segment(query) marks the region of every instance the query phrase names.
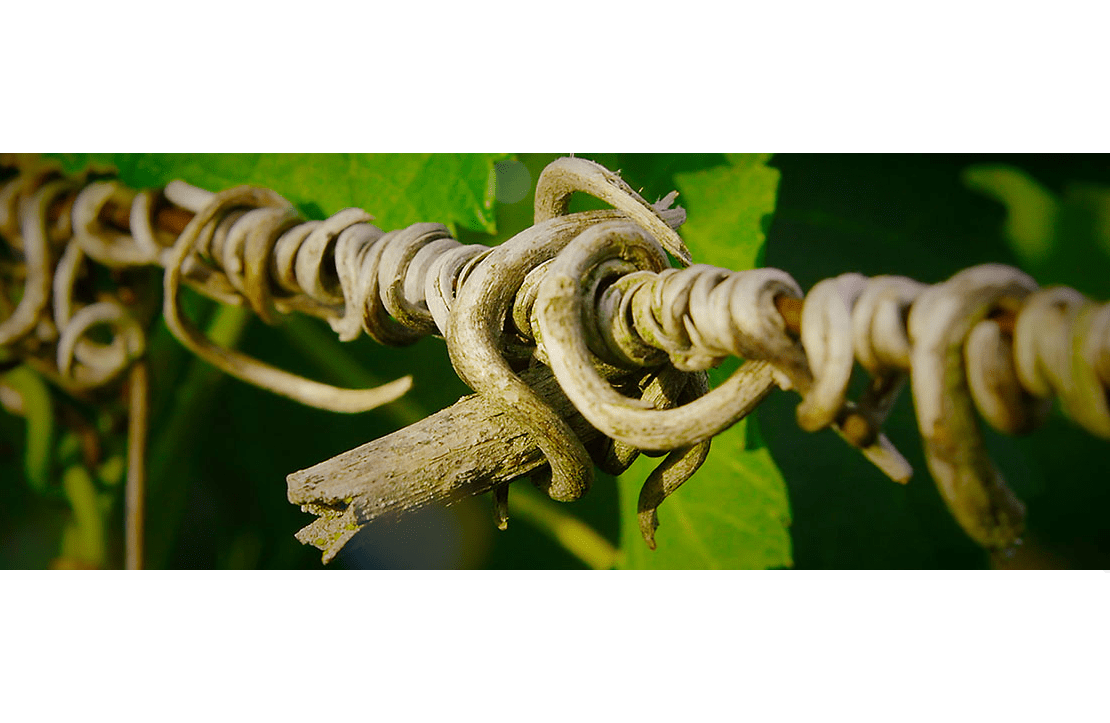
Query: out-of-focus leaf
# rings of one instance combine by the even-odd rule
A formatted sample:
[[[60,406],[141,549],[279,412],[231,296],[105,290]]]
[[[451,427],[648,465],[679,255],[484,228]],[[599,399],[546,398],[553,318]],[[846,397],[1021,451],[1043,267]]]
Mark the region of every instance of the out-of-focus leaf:
[[[177,178],[214,192],[242,184],[257,184],[277,190],[310,217],[320,217],[354,205],[374,215],[376,224],[388,230],[419,222],[435,222],[487,233],[495,233],[494,187],[490,182],[495,162],[506,154],[58,154],[67,171],[80,170],[90,163],[109,164],[118,168],[122,181],[136,187],[159,186]]]
[[[62,476],[62,484],[73,511],[73,521],[64,534],[61,553],[62,560],[77,560],[94,567],[101,567],[105,564],[106,546],[103,512],[94,481],[88,470],[79,465],[73,465],[65,470]]]
[[[1025,172],[1012,167],[980,165],[967,168],[964,173],[965,184],[971,189],[985,194],[1003,203],[1009,211],[1005,226],[1005,230],[1013,251],[1022,263],[1036,266],[1042,263],[1051,255],[1059,213],[1059,204],[1056,197]]]
[[[4,375],[4,380],[7,385],[19,393],[22,401],[22,411],[27,423],[27,433],[25,449],[24,466],[27,479],[33,489],[39,492],[45,491],[50,483],[50,469],[53,449],[54,431],[54,412],[49,390],[41,376],[27,367],[21,366]]]
[[[657,550],[648,550],[639,533],[636,508],[640,487],[657,460],[641,458],[619,479],[622,514],[621,546],[627,566],[638,568],[764,568],[792,566],[789,503],[783,478],[760,438],[754,418],[747,418],[714,439],[708,460],[695,476],[663,503],[659,511],[660,526],[656,533]],[[755,267],[762,256],[767,231],[774,210],[779,173],[766,165],[767,155],[728,156],[728,165],[675,175],[682,205],[687,209],[689,221],[681,230],[696,262],[742,270]],[[716,371],[710,376],[715,386],[723,380],[724,372]]]
[[[1061,194],[1054,193],[1026,172],[1013,166],[981,164],[968,167],[962,176],[967,187],[1000,202],[1006,209],[1005,238],[1023,267],[1035,276],[1042,285],[1061,284],[1072,286],[1094,297],[1110,295],[1110,188],[1095,184],[1068,183]]]

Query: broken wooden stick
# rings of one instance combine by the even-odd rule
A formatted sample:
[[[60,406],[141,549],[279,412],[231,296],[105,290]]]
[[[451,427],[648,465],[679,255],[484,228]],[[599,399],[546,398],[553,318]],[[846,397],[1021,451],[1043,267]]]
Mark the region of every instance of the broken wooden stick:
[[[289,501],[321,517],[298,532],[296,538],[323,551],[323,561],[327,564],[362,526],[374,520],[388,518],[432,504],[449,504],[486,492],[532,472],[545,463],[543,454],[525,430],[496,404],[478,395],[469,395],[448,408],[389,435],[379,438],[287,477]],[[600,433],[586,422],[565,396],[549,368],[540,366],[522,372],[519,377],[550,403],[585,444],[600,438]]]

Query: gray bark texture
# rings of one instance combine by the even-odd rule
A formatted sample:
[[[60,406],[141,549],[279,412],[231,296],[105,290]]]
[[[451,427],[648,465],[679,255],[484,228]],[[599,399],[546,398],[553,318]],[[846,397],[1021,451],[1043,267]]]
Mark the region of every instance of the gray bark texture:
[[[449,504],[490,490],[528,474],[544,463],[543,454],[525,430],[502,409],[478,395],[469,395],[448,408],[389,435],[370,442],[287,477],[289,501],[321,517],[297,533],[297,539],[322,550],[327,563],[362,526],[374,520],[388,518],[431,504]],[[519,375],[566,420],[584,444],[599,438],[599,433],[576,412],[547,367],[535,367]]]

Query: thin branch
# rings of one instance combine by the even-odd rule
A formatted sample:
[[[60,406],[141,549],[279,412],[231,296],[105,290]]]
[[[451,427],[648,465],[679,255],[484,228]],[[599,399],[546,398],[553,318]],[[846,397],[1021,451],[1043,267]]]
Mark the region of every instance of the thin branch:
[[[127,569],[133,570],[142,569],[143,563],[145,490],[146,482],[146,450],[149,426],[149,370],[145,361],[139,361],[132,366],[128,380],[128,459],[125,510],[125,564]]]

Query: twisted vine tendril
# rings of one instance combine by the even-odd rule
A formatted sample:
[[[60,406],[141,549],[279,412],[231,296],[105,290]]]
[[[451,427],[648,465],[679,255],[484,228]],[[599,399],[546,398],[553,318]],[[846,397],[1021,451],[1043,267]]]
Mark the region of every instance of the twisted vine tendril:
[[[5,267],[0,345],[69,390],[109,387],[142,358],[145,346],[144,316],[118,299],[90,299],[78,289],[90,261],[110,269],[162,268],[163,315],[171,332],[190,350],[230,375],[313,407],[352,414],[395,400],[412,385],[407,377],[374,389],[342,389],[300,377],[209,341],[184,314],[179,298],[184,284],[224,304],[247,305],[266,322],[293,311],[321,318],[346,342],[364,332],[379,343],[403,347],[426,335],[442,335],[458,377],[525,429],[547,460],[532,480],[555,500],[575,500],[589,489],[595,466],[619,474],[641,451],[668,455],[643,485],[639,501],[640,530],[653,548],[658,506],[693,474],[706,458],[711,438],[751,412],[776,386],[801,395],[796,421],[807,432],[832,427],[894,481],[907,482],[913,470],[880,429],[908,380],[930,470],[954,516],[973,539],[988,549],[1005,549],[1020,541],[1024,511],[985,452],[977,416],[1004,433],[1028,433],[1044,420],[1052,397],[1060,397],[1065,413],[1094,435],[1110,439],[1110,304],[1094,303],[1070,288],[1043,289],[1017,269],[991,264],[967,269],[932,287],[904,277],[846,274],[817,283],[806,295],[786,272],[772,268],[738,272],[692,263],[676,230],[686,218],[673,194],[651,205],[608,169],[582,159],[564,158],[548,166],[537,183],[534,226],[495,248],[459,243],[442,224],[422,223],[385,233],[363,209],[344,209],[321,221],[304,221],[287,200],[270,190],[242,185],[216,194],[176,181],[159,190],[131,191],[114,180],[66,178],[50,167],[22,167],[0,186],[0,230],[14,257]],[[548,400],[520,377],[519,369],[546,364],[575,408],[605,439],[588,449]],[[710,392],[704,372],[732,355],[747,360],[723,385]],[[569,198],[581,191],[613,205],[612,210],[568,214]],[[870,376],[860,400],[846,398],[856,363]],[[493,494],[499,527],[508,518],[507,484]],[[129,383],[145,397],[146,372],[134,372]],[[110,342],[95,342],[89,332],[98,327],[110,329]],[[133,404],[132,423],[145,425],[145,410]],[[685,267],[671,269],[668,252]]]

